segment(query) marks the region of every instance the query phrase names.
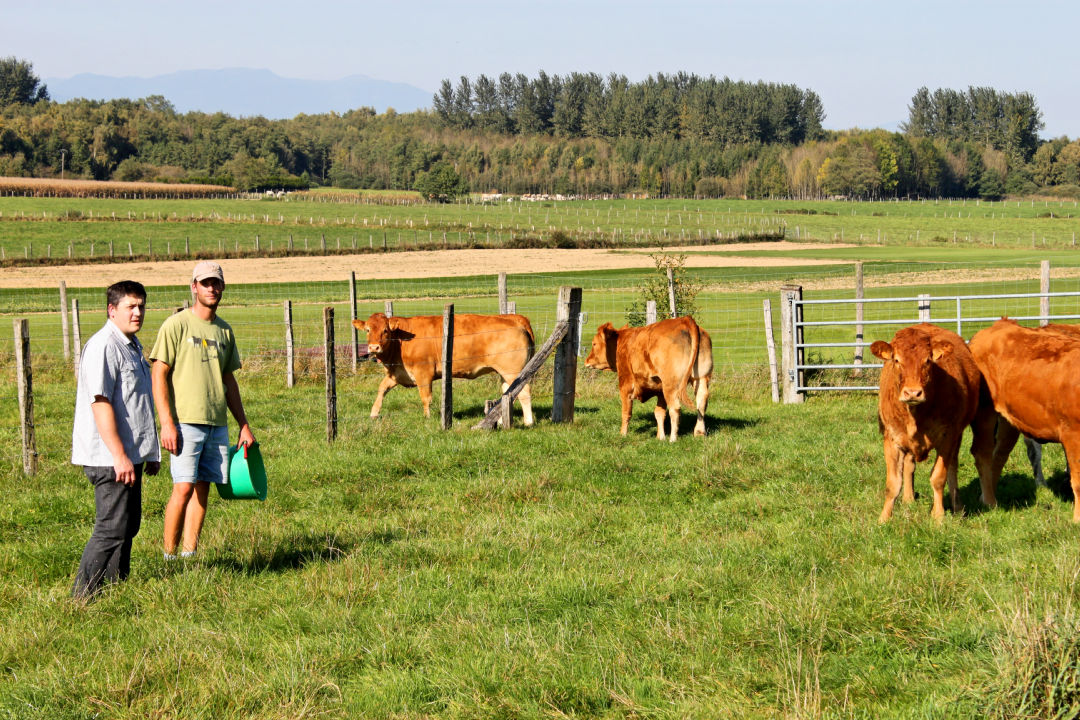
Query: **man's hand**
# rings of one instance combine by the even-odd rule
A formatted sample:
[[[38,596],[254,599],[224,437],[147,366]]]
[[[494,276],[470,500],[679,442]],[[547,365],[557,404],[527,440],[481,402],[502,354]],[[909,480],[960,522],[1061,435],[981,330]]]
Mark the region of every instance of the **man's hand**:
[[[255,443],[255,439],[248,424],[244,423],[240,429],[238,443],[238,447],[246,445],[250,446]]]
[[[134,465],[126,455],[122,455],[114,460],[114,470],[116,477],[116,482],[129,486],[133,486],[136,479]]]
[[[179,453],[179,435],[175,423],[166,423],[162,422],[160,436],[162,447],[169,452],[175,455]]]

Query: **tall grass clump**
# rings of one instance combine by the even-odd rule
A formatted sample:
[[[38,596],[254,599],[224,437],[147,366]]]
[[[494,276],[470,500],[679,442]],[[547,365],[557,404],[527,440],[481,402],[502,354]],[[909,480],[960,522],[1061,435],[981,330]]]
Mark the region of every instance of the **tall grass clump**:
[[[1071,720],[1080,717],[1080,619],[1071,603],[1059,610],[1049,610],[1040,618],[1027,601],[1009,617],[1004,619],[1007,624],[1004,637],[1000,640],[996,659],[1000,671],[996,685],[991,691],[988,717],[1006,719],[1027,718],[1043,720]]]

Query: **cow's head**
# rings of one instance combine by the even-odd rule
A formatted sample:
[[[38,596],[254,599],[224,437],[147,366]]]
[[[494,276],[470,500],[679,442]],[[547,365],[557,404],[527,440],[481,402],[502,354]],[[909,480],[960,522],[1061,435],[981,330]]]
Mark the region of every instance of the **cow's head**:
[[[383,313],[375,313],[366,320],[353,320],[354,327],[368,334],[368,350],[371,355],[378,355],[385,351],[391,341],[395,324],[395,318],[389,318]]]
[[[933,342],[930,334],[916,328],[907,328],[898,332],[891,342],[875,341],[871,346],[871,352],[886,363],[882,374],[882,383],[894,382],[900,402],[913,406],[924,403],[928,398],[931,388],[934,364],[951,353],[953,349],[951,345],[945,342]]]
[[[614,370],[616,363],[615,359],[618,339],[618,332],[609,321],[599,327],[592,341],[591,351],[585,361],[585,366],[600,370]]]

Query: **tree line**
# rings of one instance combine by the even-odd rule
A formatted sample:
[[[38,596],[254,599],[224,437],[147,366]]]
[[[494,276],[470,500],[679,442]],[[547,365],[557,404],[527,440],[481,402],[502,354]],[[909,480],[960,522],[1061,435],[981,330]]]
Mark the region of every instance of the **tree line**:
[[[796,144],[822,138],[823,105],[816,93],[795,86],[760,82],[754,83],[679,73],[671,75],[659,74],[633,84],[624,75],[612,74],[605,78],[593,73],[572,73],[566,77],[550,76],[541,71],[536,78],[503,72],[496,80],[482,74],[473,81],[463,75],[456,86],[444,79],[433,99],[434,112],[450,127],[519,135],[550,134],[563,137],[683,139],[727,145],[748,144]]]
[[[349,188],[419,190],[429,197],[447,199],[463,192],[544,193],[571,195],[638,194],[690,197],[978,197],[992,198],[1045,191],[1066,196],[1080,196],[1080,141],[1038,139],[1042,113],[1031,96],[970,89],[966,92],[918,90],[902,132],[821,129],[824,111],[816,94],[792,86],[743,83],[679,74],[630,83],[620,76],[509,76],[445,82],[433,100],[433,109],[407,113],[359,108],[343,114],[299,115],[292,119],[237,118],[221,113],[177,112],[166,98],[52,101],[28,63],[10,58],[0,64],[0,175],[225,184],[246,190],[322,185]]]

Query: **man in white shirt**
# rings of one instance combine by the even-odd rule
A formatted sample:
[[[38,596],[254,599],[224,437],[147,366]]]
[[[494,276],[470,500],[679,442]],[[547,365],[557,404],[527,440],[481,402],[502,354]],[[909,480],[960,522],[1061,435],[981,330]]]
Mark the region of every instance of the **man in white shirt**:
[[[160,452],[155,422],[150,369],[136,334],[141,329],[145,312],[146,292],[139,282],[121,281],[107,288],[107,322],[84,346],[80,360],[72,441],[72,463],[82,466],[95,491],[96,517],[93,532],[84,550],[72,591],[75,598],[91,598],[107,583],[125,579],[129,575],[132,541],[139,531],[141,520],[141,482],[143,471],[153,476],[160,469]]]

